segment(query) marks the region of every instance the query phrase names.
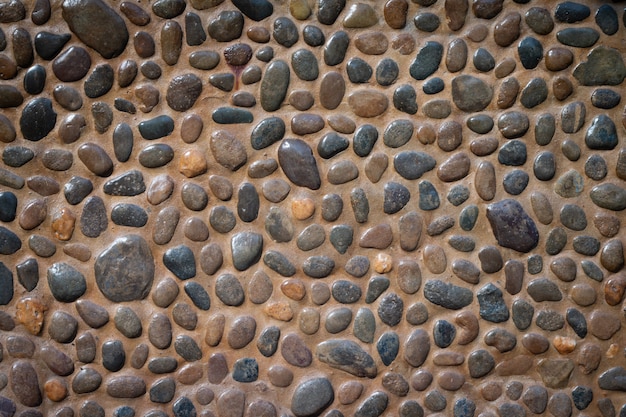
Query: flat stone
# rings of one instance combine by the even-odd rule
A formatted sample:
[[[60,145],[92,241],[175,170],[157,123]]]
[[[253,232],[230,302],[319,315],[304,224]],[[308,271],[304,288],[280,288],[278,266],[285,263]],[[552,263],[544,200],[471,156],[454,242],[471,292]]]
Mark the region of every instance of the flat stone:
[[[500,245],[506,247],[522,252],[528,252],[538,245],[539,235],[536,226],[533,221],[525,212],[520,204],[513,200],[504,200],[500,202],[491,204],[487,210],[487,217],[492,227],[494,234]],[[506,228],[507,232],[503,233]]]
[[[354,342],[347,340],[336,339],[334,340],[328,340],[317,345],[316,351],[316,355],[320,361],[327,364],[332,367],[345,371],[355,376],[373,378],[377,375],[377,368],[371,356],[364,351],[359,345]]]
[[[296,417],[303,417],[320,414],[324,410],[332,403],[335,397],[333,387],[330,381],[326,378],[312,378],[302,382],[296,387],[291,400],[291,410]]]
[[[428,280],[424,286],[424,294],[427,299],[434,304],[436,304],[448,309],[457,310],[467,305],[472,302],[473,296],[471,292],[467,289],[437,280]]]
[[[468,75],[462,75],[452,79],[452,98],[456,106],[461,110],[467,112],[478,112],[484,110],[491,101],[493,94],[492,88],[479,78]]]
[[[437,70],[441,62],[443,54],[443,47],[439,42],[429,41],[418,53],[415,59],[409,69],[410,75],[417,80],[423,80],[427,78]]]
[[[599,38],[600,34],[594,28],[582,27],[580,28],[567,28],[557,32],[557,40],[563,44],[569,46],[581,48],[588,48],[594,45]]]

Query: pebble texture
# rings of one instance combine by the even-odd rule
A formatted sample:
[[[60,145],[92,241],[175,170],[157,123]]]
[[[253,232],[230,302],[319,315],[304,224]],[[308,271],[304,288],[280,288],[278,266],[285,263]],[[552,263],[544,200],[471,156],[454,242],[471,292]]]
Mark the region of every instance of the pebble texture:
[[[622,221],[626,207],[626,109],[623,103],[625,12],[620,2],[549,0],[394,0],[361,2],[352,0],[126,0],[0,0],[0,416],[208,417],[426,416],[624,415],[623,311],[626,282]]]

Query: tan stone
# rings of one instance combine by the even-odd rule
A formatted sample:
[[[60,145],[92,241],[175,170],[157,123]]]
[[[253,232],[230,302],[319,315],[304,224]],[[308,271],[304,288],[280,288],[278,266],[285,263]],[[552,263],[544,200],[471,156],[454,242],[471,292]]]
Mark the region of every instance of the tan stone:
[[[217,313],[212,316],[209,319],[206,326],[205,341],[207,345],[212,347],[217,346],[220,342],[223,336],[225,324],[225,317],[222,313]]]
[[[289,7],[290,12],[293,17],[299,20],[305,20],[309,17],[312,12],[307,0],[290,0]]]
[[[304,284],[301,280],[297,279],[287,279],[281,284],[280,288],[284,295],[293,300],[298,301],[302,300],[306,294],[306,288]]]
[[[59,402],[63,400],[67,397],[68,393],[68,389],[67,385],[65,381],[59,378],[52,378],[47,381],[44,385],[44,391],[48,399],[55,402]]]
[[[301,198],[293,199],[291,206],[292,213],[295,218],[299,220],[304,220],[310,218],[314,214],[315,210],[315,205],[314,201],[310,198],[306,197],[307,198]]]
[[[16,305],[16,319],[21,324],[33,335],[39,335],[43,324],[45,312],[48,308],[40,299],[33,297],[25,297],[18,301]]]
[[[473,341],[478,337],[479,331],[479,324],[478,319],[474,313],[468,310],[466,310],[457,314],[455,318],[455,322],[461,329],[458,335],[456,340],[459,345],[467,345]]]
[[[373,269],[378,273],[386,273],[391,271],[393,266],[393,260],[390,254],[383,253],[378,253],[375,257],[373,263]]]
[[[358,50],[365,54],[370,55],[379,55],[384,54],[387,50],[389,43],[387,38],[385,34],[379,31],[370,31],[358,35],[355,39],[355,45]]]
[[[206,172],[208,168],[206,158],[203,152],[196,149],[192,149],[184,152],[179,161],[178,168],[180,173],[184,175],[188,178],[192,178],[197,176]]]
[[[372,90],[357,90],[350,94],[348,98],[348,103],[354,113],[359,117],[370,118],[378,116],[385,112],[387,110],[389,103],[387,96],[382,93]]]
[[[441,274],[446,270],[447,266],[447,260],[445,252],[442,247],[432,244],[434,245],[428,245],[424,247],[423,256],[424,263],[426,267],[431,273],[436,274]]]
[[[71,240],[75,225],[76,217],[72,211],[68,208],[63,208],[55,217],[52,223],[52,228],[54,237],[62,241],[66,241]]]
[[[272,302],[265,305],[264,312],[270,317],[284,322],[290,321],[293,317],[293,311],[288,302]]]
[[[179,383],[186,385],[193,385],[201,379],[203,375],[203,367],[196,363],[184,365],[177,373],[176,378]]]

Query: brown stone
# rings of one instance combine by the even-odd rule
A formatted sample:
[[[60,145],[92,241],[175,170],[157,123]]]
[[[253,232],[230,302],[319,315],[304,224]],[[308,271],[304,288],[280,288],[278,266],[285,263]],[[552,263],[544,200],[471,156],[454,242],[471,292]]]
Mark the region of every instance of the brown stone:
[[[186,385],[192,385],[201,379],[203,375],[203,371],[202,367],[198,364],[185,364],[177,373],[176,379],[179,383]]]
[[[600,256],[600,261],[603,267],[610,271],[614,273],[619,272],[623,268],[625,260],[624,259],[624,253],[622,241],[616,238],[606,242],[602,248]]]
[[[482,396],[485,400],[490,401],[494,401],[498,399],[502,394],[502,384],[495,381],[490,381],[483,385],[480,390]]]
[[[227,376],[228,372],[228,365],[225,356],[221,353],[214,353],[209,357],[208,361],[208,365],[207,376],[210,383],[217,384],[221,383],[223,379]],[[243,404],[241,406],[243,409]]]
[[[366,161],[365,168],[365,173],[368,178],[371,182],[376,183],[380,180],[383,174],[386,170],[389,162],[386,154],[377,152],[369,156]]]
[[[467,32],[467,38],[474,42],[478,43],[484,41],[487,37],[489,33],[489,29],[486,25],[478,24],[471,27]]]
[[[7,80],[14,78],[17,74],[17,64],[10,57],[5,54],[0,54],[0,79]]]
[[[549,349],[550,345],[549,340],[544,336],[540,334],[536,333],[526,333],[522,338],[522,345],[530,352],[534,354],[541,354],[545,352]]]
[[[67,384],[64,379],[56,378],[52,378],[47,381],[44,385],[44,392],[47,398],[54,402],[59,402],[63,400],[67,397],[68,393],[68,388]]]
[[[196,149],[191,149],[184,152],[180,158],[178,166],[179,172],[186,176],[188,178],[192,178],[202,174],[207,171],[207,163],[206,159],[204,155],[200,150]]]
[[[365,248],[385,249],[391,245],[393,238],[393,233],[390,224],[383,223],[370,228],[365,231],[362,235],[359,242],[359,246]]]
[[[588,375],[595,371],[598,367],[601,362],[603,355],[602,349],[596,344],[592,343],[585,343],[579,350],[579,352],[576,361],[584,375]]]
[[[446,182],[453,182],[461,179],[468,175],[471,165],[471,161],[468,155],[464,151],[451,156],[440,165],[437,171],[437,175],[440,180]]]
[[[216,313],[209,318],[206,326],[205,341],[208,345],[213,347],[219,344],[223,336],[225,324],[225,316],[220,313]]]
[[[581,283],[573,285],[571,289],[570,294],[571,299],[577,304],[581,306],[589,306],[595,303],[597,298],[596,290],[590,285],[586,283]]]
[[[496,24],[494,28],[494,39],[497,44],[502,47],[506,47],[510,45],[518,39],[520,35],[520,31],[521,15],[517,12],[511,12]]]
[[[336,131],[340,133],[347,134],[353,134],[356,128],[356,124],[355,121],[348,117],[344,115],[340,114],[332,114],[327,117],[327,121],[330,127]]]
[[[462,387],[465,382],[465,378],[463,374],[455,371],[442,371],[438,376],[437,381],[440,387],[445,390],[450,391],[457,391]]]
[[[63,252],[67,255],[76,259],[82,262],[87,262],[91,257],[91,251],[87,245],[83,243],[71,243],[63,246]]]
[[[279,365],[272,365],[268,370],[268,378],[271,384],[278,387],[288,387],[292,383],[294,376],[292,371],[286,367]]]
[[[553,79],[552,83],[552,87],[554,95],[558,100],[562,101],[569,97],[572,93],[574,88],[572,83],[568,77],[564,76],[558,76]]]
[[[247,162],[247,155],[245,147],[242,142],[229,132],[223,130],[213,131],[211,136],[210,147],[212,155],[219,164],[232,171],[236,171]],[[187,166],[184,173],[181,166],[181,173],[189,177],[188,172],[198,172],[203,168],[206,172],[206,162],[202,163],[197,154],[193,166]]]
[[[547,196],[539,191],[534,191],[531,195],[531,204],[533,211],[540,223],[547,225],[553,221],[553,212],[551,204]]]
[[[593,220],[594,225],[601,235],[610,238],[615,236],[619,232],[621,225],[620,219],[613,215],[607,213],[599,212],[594,215]]]
[[[602,310],[594,310],[589,317],[588,324],[590,333],[601,340],[609,340],[621,327],[621,322],[619,316]]]
[[[427,123],[423,124],[419,124],[415,130],[416,132],[416,136],[420,143],[425,144],[425,145],[434,143],[437,138],[437,133],[435,129],[432,124]]]
[[[383,11],[385,20],[388,25],[393,29],[401,29],[405,27],[406,23],[408,8],[409,6],[407,0],[388,0],[385,4]]]
[[[607,304],[614,306],[620,304],[624,298],[624,294],[626,290],[626,276],[619,274],[621,275],[614,275],[610,277],[607,280],[604,285],[604,294]]]
[[[495,197],[496,187],[496,178],[495,169],[492,163],[488,161],[481,162],[476,171],[474,183],[476,191],[480,198],[486,201],[491,201]]]
[[[19,224],[22,229],[27,230],[31,230],[39,226],[45,219],[47,215],[47,205],[44,199],[37,199],[27,203],[20,213],[19,218]]]
[[[462,28],[465,23],[466,18],[469,6],[468,0],[446,0],[444,5],[447,23],[450,30],[456,31]]]
[[[139,108],[142,112],[147,113],[151,112],[154,107],[159,103],[160,97],[160,93],[158,89],[154,86],[150,84],[142,84],[137,86],[134,90],[135,97],[140,101]]]
[[[148,58],[154,55],[156,46],[153,37],[147,32],[143,31],[139,31],[135,33],[133,40],[133,44],[136,51],[140,58]]]
[[[466,345],[470,343],[475,340],[479,333],[479,324],[478,320],[476,316],[473,312],[465,310],[461,312],[456,315],[455,319],[455,323],[459,326],[461,330],[456,338],[456,342],[460,345]]]
[[[313,96],[310,91],[306,90],[295,90],[290,93],[289,98],[289,104],[298,110],[303,111],[307,110],[313,106],[315,100]]]
[[[250,40],[259,43],[265,43],[269,42],[270,38],[270,32],[265,27],[259,26],[254,26],[249,28],[246,32],[246,34]]]
[[[509,108],[514,105],[518,95],[520,87],[519,83],[516,78],[510,77],[501,83],[497,98],[497,104],[498,108],[503,109]]]
[[[438,366],[457,366],[463,364],[465,359],[463,354],[457,352],[447,351],[438,351],[433,356],[433,363]]]
[[[402,33],[395,36],[392,40],[392,48],[397,51],[402,55],[407,55],[412,54],[415,49],[416,45],[415,38],[411,34],[407,33]]]
[[[333,110],[337,108],[342,101],[345,93],[346,86],[343,77],[339,72],[332,71],[326,73],[323,77],[320,85],[319,98],[321,105],[328,110]],[[378,115],[383,112],[376,114]]]
[[[493,137],[487,137],[485,138],[480,138],[473,140],[470,144],[470,149],[473,154],[477,156],[486,156],[492,154],[497,149],[499,144],[497,139]]]
[[[497,364],[496,369],[496,373],[500,376],[504,376],[523,375],[527,373],[533,365],[533,361],[532,357],[525,355],[520,355],[515,357],[514,357],[507,360],[503,360]]]
[[[293,300],[298,301],[302,300],[306,294],[306,288],[303,282],[299,279],[287,279],[281,284],[280,288],[284,295]]]
[[[347,381],[340,385],[337,391],[337,396],[339,403],[343,405],[347,405],[351,404],[355,402],[359,399],[361,395],[364,390],[364,385],[357,381]]]
[[[382,93],[372,90],[356,90],[348,96],[348,103],[355,114],[360,117],[369,118],[380,116],[382,114],[387,110],[389,102],[387,96]]]
[[[462,133],[463,129],[461,124],[455,121],[447,121],[441,124],[437,132],[437,143],[440,149],[444,151],[449,152],[454,150],[458,148],[461,144],[463,139],[463,135]]]
[[[357,35],[354,41],[356,48],[363,53],[369,55],[382,55],[387,51],[389,44],[388,40],[385,34],[379,31],[371,31]],[[394,1],[396,0],[389,0]]]
[[[462,38],[458,38],[451,41],[448,46],[446,56],[446,68],[452,73],[460,71],[465,68],[467,60],[468,52],[468,48],[466,43]]]
[[[444,249],[437,245],[431,244],[424,247],[423,255],[424,263],[426,267],[431,273],[435,274],[439,274],[443,273],[446,269],[447,265],[447,260]]]
[[[400,247],[404,250],[408,252],[416,250],[419,244],[422,232],[423,224],[423,218],[419,213],[412,211],[402,216],[398,222]]]
[[[551,71],[559,71],[563,70],[567,68],[572,64],[574,57],[572,52],[568,49],[560,47],[553,47],[546,52],[545,59],[545,64],[547,69]]]

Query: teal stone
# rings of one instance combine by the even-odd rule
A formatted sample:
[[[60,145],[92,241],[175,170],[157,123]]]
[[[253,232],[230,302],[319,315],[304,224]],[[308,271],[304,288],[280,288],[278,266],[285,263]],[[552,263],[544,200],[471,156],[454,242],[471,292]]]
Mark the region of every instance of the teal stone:
[[[212,112],[212,117],[213,121],[220,124],[229,124],[248,123],[252,123],[254,118],[252,112],[244,109],[235,108],[227,107],[221,107]]]
[[[378,340],[376,346],[379,355],[384,365],[388,366],[395,360],[399,352],[400,345],[400,341],[398,335],[394,332],[389,331],[383,334]]]
[[[151,119],[140,122],[138,126],[139,131],[142,137],[147,140],[153,140],[168,136],[173,132],[174,128],[174,120],[169,116],[165,115],[161,115]]]
[[[462,229],[466,231],[471,231],[474,227],[476,223],[478,217],[479,211],[478,206],[474,205],[471,205],[464,208],[461,212],[459,219],[459,223]]]
[[[439,68],[443,54],[443,46],[438,42],[432,41],[428,41],[424,47],[419,51],[415,59],[409,68],[409,72],[412,77],[417,80],[423,80],[427,78]]]

